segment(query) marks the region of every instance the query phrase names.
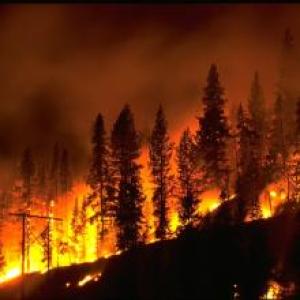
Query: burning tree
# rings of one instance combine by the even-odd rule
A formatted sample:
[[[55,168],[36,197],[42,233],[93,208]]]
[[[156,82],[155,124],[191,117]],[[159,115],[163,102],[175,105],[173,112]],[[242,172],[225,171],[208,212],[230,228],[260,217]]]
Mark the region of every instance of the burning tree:
[[[142,216],[142,208],[141,208],[144,198],[141,187],[140,178],[140,169],[141,167],[136,161],[140,154],[140,140],[135,128],[134,119],[133,115],[128,105],[126,105],[122,110],[114,124],[111,137],[113,164],[115,168],[116,190],[117,205],[116,212],[116,220],[118,227],[117,244],[119,249],[122,250],[136,246],[139,242],[141,238],[140,231]]]
[[[229,136],[229,129],[226,116],[224,114],[224,108],[225,100],[223,96],[224,94],[224,90],[219,81],[219,74],[217,70],[217,67],[214,63],[210,68],[207,79],[207,84],[204,90],[204,96],[202,100],[204,105],[204,116],[199,118],[199,129],[197,132],[197,140],[199,155],[204,160],[206,176],[209,185],[216,185],[222,188],[222,190],[226,189],[228,177],[228,167],[226,164],[226,149]]]
[[[165,239],[168,231],[168,199],[171,193],[173,176],[170,175],[170,161],[172,154],[172,150],[173,146],[169,139],[167,131],[167,122],[162,107],[160,105],[156,115],[155,124],[150,139],[150,167],[155,187],[152,198],[154,205],[154,214],[157,220],[157,225],[155,231],[156,238]]]
[[[195,219],[197,212],[197,207],[199,203],[198,197],[200,192],[201,187],[201,180],[199,177],[199,171],[197,167],[197,155],[196,146],[193,139],[192,135],[189,129],[186,129],[183,133],[180,140],[179,145],[177,149],[177,155],[178,177],[180,188],[180,194],[181,206],[180,217],[183,225],[187,225],[193,223]]]

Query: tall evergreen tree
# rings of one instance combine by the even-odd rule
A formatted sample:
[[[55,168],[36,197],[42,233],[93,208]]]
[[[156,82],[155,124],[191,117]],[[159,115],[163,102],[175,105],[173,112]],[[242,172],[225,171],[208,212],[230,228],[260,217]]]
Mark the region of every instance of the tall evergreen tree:
[[[112,130],[111,141],[113,160],[115,171],[116,184],[117,188],[116,195],[117,199],[116,220],[118,227],[117,244],[119,249],[122,250],[136,246],[139,242],[141,238],[140,231],[142,216],[142,203],[144,199],[142,192],[140,180],[140,170],[141,166],[136,162],[140,154],[140,138],[135,129],[134,118],[132,112],[127,104],[122,110],[114,124]]]
[[[278,175],[278,171],[282,171],[285,166],[285,163],[288,155],[288,151],[286,143],[286,137],[285,132],[286,132],[285,128],[283,110],[283,100],[281,95],[279,94],[276,99],[274,106],[272,125],[270,135],[270,146],[269,153],[272,170]]]
[[[167,122],[162,107],[160,105],[156,115],[155,124],[150,137],[150,166],[154,185],[155,185],[152,198],[154,206],[154,212],[157,222],[155,232],[156,238],[165,239],[168,232],[168,200],[170,196],[172,187],[172,177],[170,174],[170,162],[172,154],[172,150],[173,146],[169,139],[167,128]]]
[[[262,87],[260,83],[258,72],[255,72],[253,81],[252,82],[250,91],[250,95],[248,99],[248,107],[252,129],[256,132],[257,138],[257,146],[255,150],[257,153],[258,159],[261,166],[265,163],[265,159],[267,151],[266,147],[267,143],[266,141],[267,129],[268,124],[267,123],[267,116],[266,112],[265,101]]]
[[[252,82],[250,91],[250,95],[248,101],[248,108],[253,127],[256,132],[263,138],[265,137],[267,127],[266,118],[267,117],[266,112],[265,101],[263,92],[262,87],[260,83],[258,72],[255,72],[253,81]]]
[[[197,163],[196,146],[193,139],[192,135],[189,129],[186,129],[183,133],[180,140],[179,145],[177,149],[177,155],[178,177],[180,188],[180,203],[181,201],[180,217],[183,225],[191,224],[195,219],[197,211],[197,207],[199,203],[198,197],[201,190],[201,184],[197,167]]]
[[[93,127],[92,141],[92,159],[87,182],[91,186],[92,193],[89,198],[89,202],[91,202],[96,211],[93,219],[97,219],[97,237],[99,241],[97,243],[97,252],[99,257],[100,243],[102,240],[107,229],[105,223],[107,218],[112,218],[114,213],[113,181],[112,170],[110,163],[110,151],[107,140],[105,131],[103,118],[101,114],[98,114]]]
[[[208,179],[208,184],[216,184],[222,188],[224,188],[228,167],[226,161],[226,148],[229,135],[229,127],[227,123],[227,119],[224,113],[224,107],[225,101],[224,96],[224,90],[219,80],[219,75],[216,64],[212,64],[209,71],[207,79],[207,84],[204,90],[203,102],[204,108],[204,113],[203,117],[199,118],[199,129],[197,132],[197,141],[200,155],[202,156],[205,164],[206,176]]]
[[[238,152],[238,174],[236,183],[237,207],[237,221],[241,223],[248,214],[253,219],[261,218],[261,212],[259,200],[261,175],[258,157],[256,155],[256,151],[258,136],[257,138],[256,132],[251,126],[250,120],[245,115],[242,105],[240,105],[237,116],[238,142],[239,147]]]

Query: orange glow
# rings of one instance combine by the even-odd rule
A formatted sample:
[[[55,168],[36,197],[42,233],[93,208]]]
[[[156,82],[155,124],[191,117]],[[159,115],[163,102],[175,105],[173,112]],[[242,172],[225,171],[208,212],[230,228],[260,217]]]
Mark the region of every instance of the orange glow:
[[[281,286],[276,282],[275,281],[271,281],[269,284],[269,286],[268,290],[264,296],[263,299],[271,300],[272,299],[278,299],[280,295],[281,290]]]
[[[220,200],[219,197],[220,193],[220,189],[216,188],[204,192],[201,196],[201,201],[198,207],[198,213],[201,215],[205,215],[206,213],[211,212],[217,208],[220,204]]]
[[[262,212],[263,218],[268,218],[274,215],[275,212],[278,206],[286,201],[287,197],[286,184],[283,179],[279,181],[271,184],[267,186],[265,190],[261,193],[260,197],[260,201]]]
[[[85,285],[87,283],[93,280],[94,281],[98,281],[101,275],[100,271],[99,273],[94,274],[90,274],[86,275],[83,279],[78,282],[78,286],[81,287]]]
[[[7,281],[8,281],[21,275],[21,272],[19,268],[15,268],[8,270],[4,276],[0,277],[0,283]]]
[[[63,218],[63,223],[50,221],[52,232],[52,259],[51,268],[86,262],[93,262],[99,257],[109,258],[108,257],[122,253],[116,249],[116,242],[117,228],[114,222],[111,223],[108,231],[100,243],[97,239],[97,222],[86,221],[83,226],[83,231],[76,235],[76,241],[74,241],[74,233],[71,226],[76,198],[80,212],[84,201],[91,192],[89,186],[82,182],[76,182],[73,187],[72,191],[51,200],[50,204],[51,210],[49,216]],[[1,283],[2,282],[21,274],[21,221],[13,218],[5,223],[2,233],[5,238],[3,247],[3,251],[6,261],[6,267],[4,271],[4,275],[0,278]],[[141,170],[141,181],[145,199],[142,209],[144,221],[141,230],[145,243],[152,243],[156,241],[155,234],[155,219],[153,215],[153,207],[152,196],[154,187],[151,179],[151,175],[148,166],[148,150],[144,148],[139,159],[139,163],[144,167]],[[44,250],[38,238],[40,233],[46,228],[47,221],[34,219],[31,221],[33,237],[31,238],[30,251],[30,267],[26,268],[26,273],[36,271],[47,272],[47,262],[42,260],[44,255]],[[266,188],[265,192],[261,196],[262,209],[264,218],[270,217],[273,213],[275,208],[286,199],[286,191],[281,188],[279,184],[272,184]],[[200,196],[200,200],[197,210],[198,215],[202,216],[217,209],[221,203],[219,198],[221,189],[215,188],[204,192]],[[174,238],[177,234],[177,230],[181,225],[181,221],[179,216],[180,204],[178,199],[174,196],[168,199],[169,238]],[[36,214],[43,215],[47,208],[43,205],[38,207],[34,207],[31,213]],[[92,207],[88,205],[85,211],[85,215],[87,220],[94,215],[94,211]],[[93,275],[88,275],[75,285],[82,286],[87,282],[94,279]],[[171,165],[171,173],[177,176],[174,155]],[[59,242],[64,242],[66,249],[61,250]],[[268,196],[271,198],[272,206],[272,212],[270,211],[269,200]],[[12,211],[18,211],[17,206],[10,209]],[[44,202],[39,199],[32,199],[39,203]],[[97,255],[97,242],[99,250]],[[71,283],[66,283],[67,288]],[[179,134],[175,135],[179,140]],[[190,121],[190,124],[196,123]]]

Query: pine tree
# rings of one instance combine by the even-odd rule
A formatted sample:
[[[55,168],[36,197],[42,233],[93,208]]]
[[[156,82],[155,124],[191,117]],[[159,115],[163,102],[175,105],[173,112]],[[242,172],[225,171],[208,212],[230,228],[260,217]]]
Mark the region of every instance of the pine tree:
[[[229,135],[229,128],[227,123],[227,119],[224,114],[224,108],[225,100],[223,96],[224,94],[224,90],[219,81],[219,75],[217,69],[217,65],[211,65],[207,79],[207,84],[204,90],[204,96],[202,100],[204,105],[204,113],[203,117],[199,118],[199,129],[197,132],[197,140],[199,151],[199,155],[202,156],[205,164],[206,176],[208,179],[208,184],[217,185],[223,189],[226,181],[226,175],[228,168],[226,165],[226,148]]]
[[[91,188],[92,192],[89,199],[96,211],[93,219],[97,219],[97,233],[99,240],[97,243],[97,253],[99,257],[100,245],[99,245],[102,240],[107,229],[105,223],[107,218],[112,218],[114,213],[113,180],[112,171],[110,165],[110,153],[105,131],[103,118],[101,114],[97,115],[93,128],[92,143],[92,157],[91,164],[87,181]]]
[[[118,228],[117,244],[119,249],[122,250],[134,247],[138,244],[141,238],[140,231],[142,216],[141,206],[144,199],[142,192],[140,180],[140,170],[141,166],[136,162],[140,154],[140,139],[135,129],[134,118],[132,113],[128,105],[126,105],[119,115],[113,126],[111,141],[113,160],[115,171],[116,184],[117,188],[116,195],[117,200],[116,217]]]
[[[71,172],[70,167],[69,154],[67,150],[67,149],[64,148],[62,151],[60,158],[59,169],[59,175],[60,187],[60,191],[63,193],[69,192],[72,188]]]
[[[258,157],[260,161],[261,165],[263,165],[266,152],[267,119],[264,96],[261,84],[260,84],[258,72],[255,72],[253,81],[251,85],[250,94],[248,101],[248,108],[251,122],[251,126],[256,133],[257,137],[258,137],[257,142],[257,149],[256,149]]]
[[[197,211],[197,207],[199,203],[198,197],[200,192],[201,184],[197,167],[196,158],[197,160],[196,150],[196,146],[194,143],[192,135],[189,129],[186,129],[183,133],[180,140],[179,145],[177,149],[177,157],[178,177],[180,188],[180,199],[181,204],[180,217],[183,225],[187,225],[192,223],[195,219]]]
[[[265,101],[261,84],[260,84],[258,72],[255,72],[253,81],[252,82],[250,91],[250,95],[248,101],[248,108],[251,120],[252,120],[252,125],[255,131],[256,131],[263,139],[266,132],[267,127],[266,120],[266,114]]]
[[[278,172],[283,170],[288,154],[288,150],[286,144],[286,137],[285,132],[286,132],[284,124],[283,107],[283,100],[281,96],[282,95],[278,95],[274,104],[274,108],[272,124],[270,135],[270,142],[269,157],[272,171],[278,175]]]
[[[154,206],[154,214],[157,221],[157,225],[155,231],[156,238],[165,239],[168,232],[168,200],[170,196],[172,187],[172,177],[170,174],[170,162],[172,154],[172,150],[173,146],[169,139],[167,128],[167,122],[162,107],[160,105],[156,115],[155,124],[150,137],[150,166],[154,185],[155,185],[152,198]]]
[[[261,179],[261,175],[258,157],[256,155],[257,139],[256,131],[251,128],[251,120],[245,116],[245,114],[242,105],[240,105],[237,116],[238,143],[239,147],[238,152],[238,175],[236,183],[237,207],[237,221],[240,222],[249,214],[252,219],[256,219],[261,217],[261,213],[259,201],[260,188],[259,185]]]

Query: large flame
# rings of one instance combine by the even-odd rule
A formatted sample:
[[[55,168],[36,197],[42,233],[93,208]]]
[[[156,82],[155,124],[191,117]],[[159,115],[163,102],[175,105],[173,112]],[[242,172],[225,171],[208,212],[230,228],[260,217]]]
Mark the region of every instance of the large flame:
[[[262,211],[263,218],[268,218],[274,215],[278,206],[285,202],[287,199],[287,186],[286,181],[282,179],[267,186],[261,194],[259,200],[260,198],[260,202]]]

